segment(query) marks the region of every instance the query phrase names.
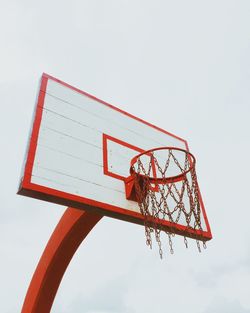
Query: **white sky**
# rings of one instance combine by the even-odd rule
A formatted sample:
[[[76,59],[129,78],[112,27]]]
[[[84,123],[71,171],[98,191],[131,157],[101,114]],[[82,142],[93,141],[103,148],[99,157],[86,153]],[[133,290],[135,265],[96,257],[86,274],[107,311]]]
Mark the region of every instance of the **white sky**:
[[[204,252],[198,253],[195,243],[190,241],[190,248],[186,250],[180,237],[175,240],[175,255],[166,255],[163,261],[159,260],[157,247],[151,252],[146,246],[142,227],[104,217],[83,243],[74,257],[65,275],[51,312],[98,313],[156,313],[164,312],[179,313],[185,311],[195,313],[250,313],[250,226],[249,182],[250,136],[250,2],[246,0],[200,0],[150,1],[146,0],[122,1],[112,0],[70,1],[9,1],[0,0],[0,87],[1,111],[0,120],[1,136],[0,171],[2,179],[1,187],[0,232],[0,311],[9,313],[20,312],[23,300],[34,270],[51,233],[66,208],[16,195],[17,187],[39,81],[42,72],[46,72],[156,125],[187,139],[191,150],[197,156],[199,181],[214,237]]]

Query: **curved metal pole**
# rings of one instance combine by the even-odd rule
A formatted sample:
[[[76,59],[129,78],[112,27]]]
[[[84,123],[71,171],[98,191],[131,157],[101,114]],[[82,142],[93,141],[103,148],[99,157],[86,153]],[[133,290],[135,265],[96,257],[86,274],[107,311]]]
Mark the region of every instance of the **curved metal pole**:
[[[50,238],[37,266],[26,295],[21,313],[49,313],[51,309],[55,296],[63,276],[71,259],[81,243],[91,230],[102,217],[101,215],[95,214],[72,208],[68,208],[63,215]]]

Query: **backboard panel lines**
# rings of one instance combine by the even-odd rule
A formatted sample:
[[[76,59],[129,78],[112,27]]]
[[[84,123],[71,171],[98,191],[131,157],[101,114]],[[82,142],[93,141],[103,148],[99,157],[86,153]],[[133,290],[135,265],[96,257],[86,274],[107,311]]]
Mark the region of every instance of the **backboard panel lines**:
[[[92,131],[95,130],[101,134],[103,133],[98,129],[96,127],[96,129],[88,127],[89,126],[85,125],[78,121],[76,121],[72,119],[66,119],[69,120],[79,125],[84,125],[82,126],[86,127],[86,130],[91,129]],[[46,128],[50,129],[52,131],[59,132],[59,131],[47,126]],[[47,120],[49,117],[49,115],[46,115]],[[60,116],[61,116],[65,117],[61,114],[57,115]],[[66,127],[65,123],[63,123],[63,126]],[[65,135],[65,133],[62,132],[60,133]],[[54,119],[54,124],[56,121],[56,119]],[[79,129],[78,132],[79,133],[80,133]],[[107,127],[110,128],[110,127],[111,126]],[[149,140],[145,141],[148,142],[148,141]],[[41,129],[43,129],[42,127]],[[108,129],[107,130],[108,132]],[[162,142],[161,143],[162,145]],[[151,145],[150,146],[151,148]]]
[[[40,140],[39,138],[38,146],[42,145],[43,147],[44,145],[40,144],[45,140],[43,139],[44,135],[43,132],[47,131],[54,132],[61,135],[73,140],[79,141],[80,143],[92,146],[100,150],[102,150],[102,146],[98,145],[98,146],[91,143],[86,140],[82,140],[81,138],[76,138],[78,137],[71,136],[66,133],[61,132],[56,129],[54,129],[50,127],[41,127],[40,132]],[[128,165],[130,161],[130,159],[123,154],[119,154],[119,152],[117,152],[121,158],[122,158],[128,161]],[[49,134],[49,139],[54,134],[52,134],[53,133]],[[53,148],[54,146],[52,143],[52,147],[49,148],[56,150]],[[66,153],[62,150],[59,150],[63,153]],[[48,142],[48,138],[47,138],[45,142]],[[62,148],[66,145],[62,144]],[[138,151],[142,151],[141,149],[139,150],[135,150]],[[45,135],[45,137],[48,136],[48,135]]]
[[[116,189],[111,187],[107,187],[100,184],[89,181],[76,176],[72,176],[66,173],[61,172],[50,169],[49,168],[39,167],[39,168],[39,170],[43,170],[57,175],[57,177],[60,176],[65,176],[73,180],[79,180],[85,183],[100,187],[123,194],[123,190],[121,189]],[[46,180],[46,177],[40,176],[33,174],[32,173],[32,177],[40,178]],[[57,182],[57,180],[52,180],[51,178],[51,181],[60,184],[60,178]],[[38,169],[38,167],[36,166],[34,166],[34,171],[33,171],[35,174],[35,170]],[[34,180],[31,181],[34,182]],[[68,186],[70,186],[69,184]],[[66,187],[66,184],[65,185]]]
[[[102,149],[100,148],[102,147],[97,145],[77,137],[69,135],[69,134],[56,130],[58,129],[54,129],[50,127],[45,126],[47,127],[42,127],[41,130],[41,134],[43,130],[48,130],[52,132],[56,133],[62,136],[64,136],[79,142],[80,143],[88,145],[94,147],[98,149]]]
[[[65,155],[81,161],[87,164],[87,163],[98,166],[102,168],[103,168],[103,164],[100,162],[101,163],[96,163],[90,160],[86,159],[83,158],[76,155],[71,154],[64,151],[55,149],[51,147],[44,145],[40,143],[39,142],[38,146],[55,152],[56,153]],[[101,159],[100,160],[101,162]]]
[[[157,141],[152,135],[148,136],[145,136],[144,133],[140,133],[137,131],[131,130],[131,128],[129,128],[122,124],[117,123],[116,120],[120,113],[116,111],[112,112],[114,116],[111,117],[113,118],[105,118],[105,114],[99,115],[89,110],[84,109],[74,104],[57,97],[49,93],[46,93],[46,97],[48,95],[56,98],[60,101],[65,103],[66,104],[73,106],[78,109],[83,111],[99,119],[99,121],[105,121],[110,125],[114,126],[116,125],[119,129],[123,129],[132,133],[138,136],[147,140],[151,140],[149,141],[154,142],[155,146],[157,146],[162,145],[162,141]],[[180,142],[180,146],[184,147],[186,142],[183,139],[179,138],[177,140],[181,141]],[[100,106],[103,110],[106,114],[108,108],[104,106]],[[97,101],[92,100],[91,105],[95,105],[98,104]],[[133,121],[132,122],[134,127],[136,126],[137,122]],[[127,121],[126,119],[126,123],[130,123],[132,121],[128,119]],[[157,130],[152,129],[151,132],[154,133],[154,130],[157,134]],[[101,130],[97,128],[95,128],[96,131],[101,132]],[[95,124],[98,125],[98,121],[95,121]],[[176,138],[172,137],[175,139],[172,141],[176,141]],[[82,122],[78,121],[80,125],[81,123]],[[48,109],[47,107],[44,108]],[[127,117],[126,114],[125,117]]]
[[[63,135],[67,135],[64,133],[60,132],[57,130],[53,129],[50,127],[46,127],[46,129],[50,129],[52,131],[58,132],[62,134]],[[69,120],[72,121],[77,122],[77,124],[84,125],[78,121],[76,121],[72,119]],[[41,127],[41,132],[44,128],[45,127]],[[49,118],[49,115],[46,115],[47,118]],[[63,126],[65,127],[65,125],[63,122]],[[121,155],[122,158],[125,156]],[[57,120],[54,120],[54,124],[55,122]],[[62,114],[58,115],[61,116],[62,116]],[[84,126],[85,127],[86,127],[85,123]],[[139,150],[137,151],[141,151],[143,150]],[[88,127],[86,130],[87,132]],[[75,139],[77,138],[75,137],[74,137]],[[93,127],[92,130],[93,132]],[[99,131],[98,129],[97,131]],[[86,137],[88,137],[87,135]],[[86,142],[85,140],[84,142]]]
[[[44,107],[43,110],[52,114],[56,115],[61,118],[65,119],[72,122],[73,123],[79,124],[81,127],[85,127],[93,130],[100,133],[101,134],[102,134],[101,130],[96,129],[98,128],[90,127],[90,125],[84,124],[79,121],[75,120],[71,118],[69,118],[62,114],[59,114],[59,113],[48,108]]]

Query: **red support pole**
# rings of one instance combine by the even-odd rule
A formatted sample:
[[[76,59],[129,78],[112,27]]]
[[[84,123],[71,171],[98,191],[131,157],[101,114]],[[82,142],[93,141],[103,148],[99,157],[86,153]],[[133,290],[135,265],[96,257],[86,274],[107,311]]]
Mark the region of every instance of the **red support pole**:
[[[37,266],[26,295],[21,313],[49,313],[59,286],[67,267],[76,251],[83,240],[102,217],[103,216],[72,208],[68,208],[63,215],[50,238]]]

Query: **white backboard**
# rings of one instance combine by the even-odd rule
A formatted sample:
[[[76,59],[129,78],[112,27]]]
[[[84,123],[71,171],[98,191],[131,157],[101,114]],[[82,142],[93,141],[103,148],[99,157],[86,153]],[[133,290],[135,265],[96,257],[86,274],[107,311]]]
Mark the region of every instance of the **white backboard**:
[[[171,146],[188,149],[186,141],[164,130],[150,124],[48,75],[43,74],[33,124],[33,128],[29,144],[25,166],[20,186],[19,193],[25,195],[86,210],[90,210],[114,217],[138,223],[143,223],[137,202],[126,200],[124,182],[125,178],[129,176],[130,160],[136,155],[142,152],[156,147]],[[210,231],[203,205],[202,209],[204,237],[209,237]]]

